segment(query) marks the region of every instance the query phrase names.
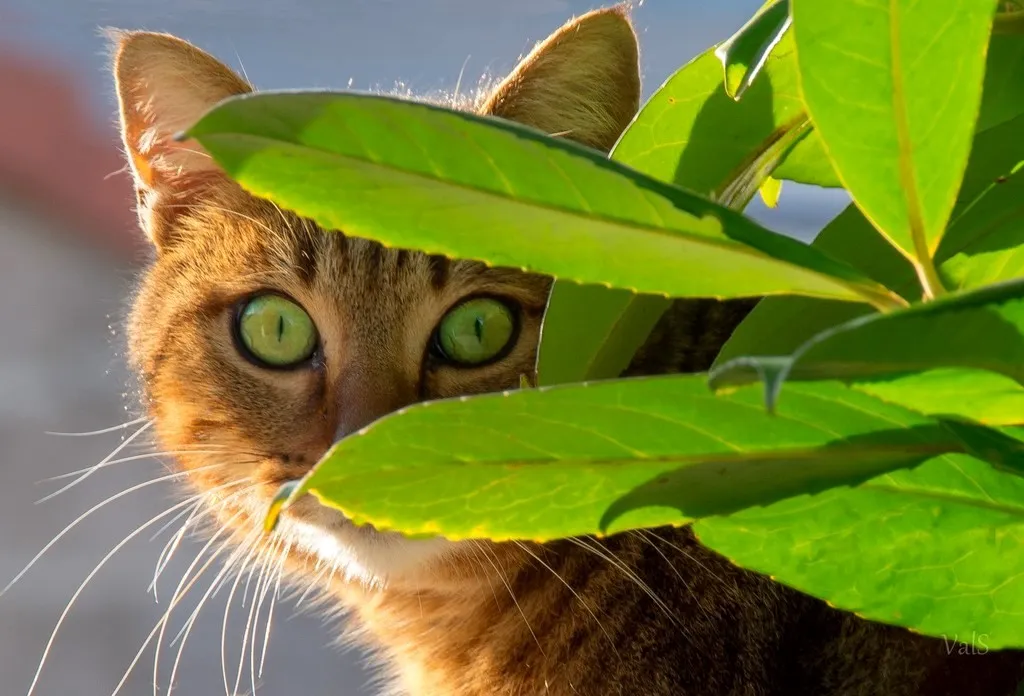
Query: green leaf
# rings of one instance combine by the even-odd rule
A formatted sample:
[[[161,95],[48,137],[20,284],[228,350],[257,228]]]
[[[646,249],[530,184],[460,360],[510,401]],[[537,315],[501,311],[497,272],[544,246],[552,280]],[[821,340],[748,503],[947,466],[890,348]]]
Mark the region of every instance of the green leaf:
[[[759,192],[764,203],[769,208],[776,208],[778,204],[781,192],[783,182],[771,176],[767,176],[759,188]]]
[[[730,179],[736,162],[741,162],[787,131],[808,120],[799,87],[791,32],[787,32],[767,59],[761,76],[738,103],[728,97],[721,76],[721,65],[711,48],[677,71],[654,93],[616,147],[624,161],[650,175],[698,191],[715,191],[723,180]],[[981,132],[1024,113],[1024,91],[1018,78],[1024,69],[1024,43],[1016,36],[992,36],[988,52],[982,105],[977,127]],[[785,155],[773,175],[778,179],[829,187],[841,186],[817,133],[812,130]]]
[[[746,355],[785,355],[793,352],[804,342],[823,331],[870,313],[870,308],[849,303],[802,297],[781,296],[764,298],[737,328],[723,347],[715,362],[716,367],[730,360]],[[850,259],[868,276],[898,290],[909,284],[916,289],[915,275],[904,257],[878,235],[856,207],[851,204],[818,235],[812,245],[836,257]],[[917,300],[912,294],[908,299]]]
[[[1014,205],[1013,194],[1004,194],[1001,189],[1010,183],[1009,192],[1018,184],[1014,172],[1024,157],[1024,142],[1018,137],[1024,126],[1024,116],[1019,116],[978,134],[975,138],[958,200],[949,229],[936,255],[940,273],[948,285],[963,288],[976,287],[976,282],[987,279],[993,281],[1014,278],[1019,266],[1013,261],[1017,253],[1018,208]],[[791,353],[816,334],[870,312],[862,306],[811,298],[779,296],[762,299],[723,347],[715,366],[742,355],[782,355]],[[883,240],[855,206],[851,205],[820,233],[812,245],[834,257],[846,259],[872,279],[901,293],[911,302],[920,298],[920,290],[914,272],[904,258]],[[980,224],[970,224],[971,218]]]
[[[618,377],[624,370],[670,304],[665,298],[591,285],[584,286],[558,279],[554,284],[550,295],[538,352],[538,373],[540,383],[544,385]],[[810,127],[809,121],[804,120],[794,126],[771,135],[772,141],[764,144],[733,162],[721,157],[691,163],[689,167],[676,173],[675,183],[694,192],[715,197],[718,202],[735,210],[742,210],[759,189],[764,196],[764,184],[785,154],[806,135]],[[638,165],[642,172],[644,160],[635,163],[637,152],[629,146],[629,134],[635,128],[645,128],[651,120],[659,118],[656,106],[652,115],[649,101],[613,151],[610,157],[627,165]],[[709,167],[720,170],[725,165],[729,170],[729,177],[717,183],[714,190],[708,189],[705,173]],[[781,182],[769,190],[777,195]]]
[[[723,65],[726,94],[738,101],[747,88],[751,85],[772,51],[788,29],[790,24],[788,0],[775,0],[762,8],[734,35],[718,46],[714,53]]]
[[[764,379],[769,410],[776,403],[783,381],[798,379],[838,379],[848,382],[863,381],[938,368],[955,367],[987,370],[1004,375],[1024,385],[1024,278],[942,298],[888,314],[861,317],[823,332],[806,342],[789,357],[743,357],[728,362],[712,370],[709,380],[714,388],[747,384]],[[1016,422],[1024,422],[1024,412],[1020,412]]]
[[[642,295],[626,290],[561,281],[556,281],[552,289],[545,314],[538,351],[538,384],[545,386],[562,383],[614,378],[621,374],[671,303],[668,298],[652,295]]]
[[[891,305],[891,294],[840,263],[800,243],[771,232],[736,213],[624,167],[591,150],[503,121],[379,95],[313,92],[265,93],[232,98],[219,104],[188,132],[246,189],[317,221],[321,226],[397,246],[539,272],[578,282],[601,283],[656,295],[741,297],[788,292]]]
[[[594,285],[582,285],[556,279],[550,295],[538,352],[537,369],[539,381],[543,385],[610,378],[620,375],[670,304],[662,297],[640,294]],[[763,195],[777,196],[781,183],[768,177],[784,156],[808,134],[811,123],[803,117],[787,127],[766,134],[766,142],[750,142],[750,153],[734,147],[727,154],[692,160],[675,171],[673,182],[696,193],[711,196],[720,203],[741,211],[759,189]],[[610,155],[613,159],[655,176],[661,175],[659,160],[650,158],[638,147],[652,128],[660,128],[658,137],[667,138],[670,149],[679,147],[678,134],[666,131],[662,98],[656,95],[645,106]],[[703,80],[704,66],[700,58],[676,74],[674,89],[690,90],[685,78],[692,72],[698,81]],[[691,127],[684,112],[672,115],[683,120],[679,127],[685,129]],[[732,116],[737,119],[742,114],[732,110]],[[715,178],[726,172],[724,179]]]
[[[702,375],[619,380],[527,390],[418,404],[378,420],[359,434],[341,440],[291,494],[292,501],[307,491],[356,522],[410,534],[440,534],[450,538],[541,539],[683,523],[707,515],[724,514],[832,486],[854,484],[886,471],[916,464],[944,452],[962,451],[963,445],[938,422],[833,383],[795,383],[775,418],[759,407],[760,391],[750,388],[722,397],[709,393]]]
[[[744,567],[772,575],[773,579],[825,599],[832,605],[873,620],[909,627],[922,633],[970,642],[971,635],[983,634],[990,649],[1024,646],[1024,499],[1024,477],[995,469],[983,461],[964,455],[948,455],[934,459],[913,470],[892,472],[851,488],[834,488],[823,493],[796,497],[760,508],[752,507],[731,516],[701,520],[693,527],[701,541]]]
[[[999,176],[952,222],[939,250],[937,261],[941,262],[940,270],[947,287],[958,289],[970,288],[1024,276],[1024,172],[1019,170],[1008,176]]]
[[[941,368],[927,371],[856,383],[852,387],[890,403],[898,404],[927,415],[936,416],[960,416],[989,426],[1021,424],[1024,411],[1024,387],[1013,379],[997,373],[973,369]]]
[[[810,125],[798,87],[792,32],[787,32],[769,56],[759,77],[738,102],[728,97],[722,80],[721,67],[714,49],[710,49],[681,68],[654,93],[616,146],[616,157],[647,174],[698,192],[719,193],[753,162],[785,158],[778,177],[827,186],[840,185],[815,133],[802,133]],[[805,136],[790,148],[779,148],[777,144],[798,130]]]
[[[805,104],[840,178],[860,208],[886,238],[916,263],[931,292],[939,292],[930,260],[938,246],[955,201],[967,161],[981,99],[986,53],[996,0],[959,0],[949,3],[931,3],[912,0],[867,0],[863,2],[824,3],[819,0],[792,0],[792,13],[798,65]]]
[[[987,130],[1017,117],[1024,113],[1024,87],[1019,78],[1024,67],[1024,40],[1019,36],[1006,36],[994,34],[991,38],[988,50],[985,78],[981,105],[977,126],[979,132]]]

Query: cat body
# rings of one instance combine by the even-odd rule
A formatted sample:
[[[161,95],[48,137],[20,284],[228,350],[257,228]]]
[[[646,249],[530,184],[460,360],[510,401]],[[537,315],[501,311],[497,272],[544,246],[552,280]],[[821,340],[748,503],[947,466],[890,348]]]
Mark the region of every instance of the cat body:
[[[157,438],[206,499],[208,514],[237,548],[231,558],[280,556],[287,582],[298,588],[315,585],[326,607],[348,614],[348,636],[379,655],[386,690],[418,696],[472,696],[553,694],[686,696],[814,694],[824,696],[1011,696],[1023,669],[1019,652],[962,655],[943,641],[855,618],[731,563],[700,545],[689,528],[648,530],[601,539],[571,539],[548,544],[412,539],[355,525],[307,496],[286,512],[274,536],[262,534],[261,518],[279,484],[304,475],[334,442],[401,408],[419,401],[515,388],[521,374],[531,374],[550,278],[396,249],[321,228],[246,192],[226,177],[196,143],[173,140],[218,100],[252,90],[244,80],[203,51],[167,34],[115,33],[115,70],[125,151],[136,181],[140,223],[155,253],[138,289],[129,321],[129,352]],[[495,91],[476,102],[478,112],[519,122],[607,152],[636,112],[640,93],[636,39],[625,9],[612,8],[577,17],[540,44]],[[674,303],[627,371],[632,375],[704,370],[753,301],[688,300]]]

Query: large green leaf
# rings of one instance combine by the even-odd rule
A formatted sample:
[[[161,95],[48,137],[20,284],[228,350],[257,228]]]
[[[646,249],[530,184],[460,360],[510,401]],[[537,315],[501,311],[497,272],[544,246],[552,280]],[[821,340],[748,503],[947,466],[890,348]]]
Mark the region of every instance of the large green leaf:
[[[844,186],[880,232],[920,267],[923,281],[935,286],[930,260],[938,246],[954,204],[967,161],[981,99],[986,54],[996,0],[954,0],[948,3],[931,3],[912,0],[870,0],[835,3],[816,0],[793,0],[791,9],[801,85],[806,107]]]
[[[730,516],[697,521],[694,529],[701,541],[743,566],[772,575],[777,580],[829,601],[832,605],[871,619],[909,627],[921,632],[969,643],[980,638],[986,648],[1024,647],[1024,477],[995,469],[986,463],[965,455],[949,455],[930,461],[915,469],[884,475],[853,488],[835,488],[819,494],[796,497],[763,507],[752,507]]]
[[[724,83],[727,94],[734,99],[738,100],[752,83],[763,66],[771,52],[776,46],[790,25],[788,0],[774,0],[767,3],[735,34],[717,47],[714,52],[722,64],[724,72]]]
[[[398,246],[540,272],[579,282],[604,283],[641,292],[682,296],[751,296],[787,292],[892,305],[892,295],[844,265],[807,246],[771,232],[732,211],[624,167],[591,150],[508,122],[378,95],[321,92],[252,94],[223,101],[188,131],[228,173],[250,191],[313,219],[324,227]]]
[[[1004,375],[1024,385],[1024,278],[984,287],[971,292],[949,295],[933,302],[919,304],[884,315],[876,314],[856,319],[818,334],[787,357],[741,357],[723,364],[712,371],[709,382],[716,388],[746,384],[764,379],[769,407],[774,404],[784,381],[796,379],[837,379],[849,382],[864,381],[939,368],[953,367],[989,370]],[[1017,422],[1024,423],[1024,412],[1020,412]]]
[[[759,390],[748,388],[724,397],[709,393],[702,375],[631,379],[536,389],[419,404],[379,420],[358,435],[342,439],[292,493],[292,500],[308,491],[357,522],[417,535],[440,534],[450,538],[478,537],[544,539],[681,523],[703,516],[726,513],[833,486],[855,484],[881,472],[915,464],[947,451],[963,451],[960,442],[940,423],[833,383],[796,383],[775,418],[761,408]]]

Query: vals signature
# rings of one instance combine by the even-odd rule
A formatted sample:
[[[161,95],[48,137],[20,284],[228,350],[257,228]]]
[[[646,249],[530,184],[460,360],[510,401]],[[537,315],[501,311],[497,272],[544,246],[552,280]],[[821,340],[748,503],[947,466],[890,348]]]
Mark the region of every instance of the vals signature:
[[[951,636],[943,636],[946,650],[948,655],[956,654],[961,655],[982,655],[988,653],[990,649],[986,642],[989,636],[985,633],[979,634],[973,631],[968,638],[966,635],[962,641],[959,634],[954,634]]]

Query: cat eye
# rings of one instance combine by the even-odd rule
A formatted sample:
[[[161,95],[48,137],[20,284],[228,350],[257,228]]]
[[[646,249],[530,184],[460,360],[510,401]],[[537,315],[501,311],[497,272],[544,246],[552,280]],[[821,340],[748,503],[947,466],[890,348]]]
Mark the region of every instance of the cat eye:
[[[512,309],[505,303],[493,298],[474,298],[457,305],[442,318],[437,328],[434,345],[440,357],[454,364],[466,366],[477,366],[495,359],[509,346],[515,333],[516,322]]]
[[[318,345],[318,335],[314,324],[308,313],[293,301],[276,294],[265,294],[251,298],[241,308],[237,316],[236,332],[247,356],[256,363],[265,366],[281,368],[294,366],[310,358]]]

